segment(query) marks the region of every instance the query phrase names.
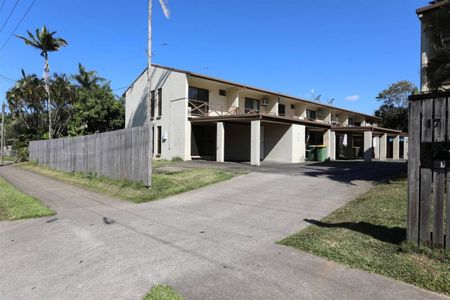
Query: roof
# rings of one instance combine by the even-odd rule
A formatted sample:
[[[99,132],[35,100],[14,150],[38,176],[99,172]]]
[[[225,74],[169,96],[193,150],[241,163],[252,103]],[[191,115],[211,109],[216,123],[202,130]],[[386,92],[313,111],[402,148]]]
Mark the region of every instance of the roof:
[[[190,76],[194,77],[213,81],[230,85],[238,87],[243,89],[247,89],[268,94],[302,102],[307,103],[326,108],[333,110],[337,110],[366,117],[373,120],[381,120],[381,118],[371,115],[370,115],[333,106],[307,100],[277,92],[271,91],[264,89],[230,81],[214,77],[185,70],[169,67],[164,66],[156,64],[152,64],[153,67],[169,70],[174,72],[183,73]],[[139,78],[146,72],[147,67],[130,86],[124,93],[125,94],[134,84],[137,80]]]
[[[427,13],[433,10],[441,7],[447,4],[450,4],[450,2],[446,1],[437,2],[435,1],[431,1],[429,5],[422,7],[416,10],[416,14],[421,15],[419,14]]]

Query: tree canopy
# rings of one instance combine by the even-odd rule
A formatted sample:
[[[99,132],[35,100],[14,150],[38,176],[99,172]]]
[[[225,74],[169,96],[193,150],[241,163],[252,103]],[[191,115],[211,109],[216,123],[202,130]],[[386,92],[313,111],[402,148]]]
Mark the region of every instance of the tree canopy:
[[[399,81],[392,84],[386,89],[380,92],[376,98],[378,101],[382,102],[381,106],[375,113],[375,115],[382,118],[381,126],[387,128],[405,131],[406,133],[408,130],[408,96],[412,94],[416,94],[418,90],[414,83],[404,80],[403,81]]]
[[[429,39],[432,50],[430,53],[429,61],[425,69],[428,84],[431,90],[436,91],[442,89],[447,85],[450,84],[450,0],[438,1],[441,2],[448,2],[434,11],[426,23],[424,30]]]
[[[43,139],[48,138],[47,126],[49,121],[46,117],[49,107],[52,111],[53,137],[71,136],[120,129],[124,127],[124,107],[123,100],[114,94],[108,81],[96,76],[96,72],[87,70],[80,64],[79,73],[74,75],[54,74],[49,78],[49,87],[52,96],[48,107],[46,103],[47,99],[43,79],[38,78],[35,74],[27,74],[22,70],[22,77],[7,92],[6,98],[12,119],[12,131],[20,145],[25,144],[30,140]],[[105,83],[100,85],[100,81]]]

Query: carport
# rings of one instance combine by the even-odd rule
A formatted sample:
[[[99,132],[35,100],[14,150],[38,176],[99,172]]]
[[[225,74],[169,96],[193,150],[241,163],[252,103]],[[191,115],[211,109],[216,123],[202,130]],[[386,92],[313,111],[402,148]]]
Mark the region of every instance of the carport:
[[[392,159],[397,160],[401,158],[407,159],[408,153],[408,141],[407,134],[400,131],[396,130],[373,126],[363,126],[359,127],[333,127],[333,131],[336,138],[336,159],[349,159],[362,158],[366,161],[370,161],[373,159],[385,160],[389,158]]]
[[[261,161],[288,163],[299,163],[305,161],[306,147],[309,138],[312,134],[321,136],[320,142],[331,148],[331,132],[329,124],[301,119],[295,119],[263,114],[244,115],[195,118],[191,118],[191,154],[192,158],[200,157],[208,159],[214,159],[219,162],[230,161],[249,162],[253,165],[259,165]],[[312,133],[307,136],[307,130]]]

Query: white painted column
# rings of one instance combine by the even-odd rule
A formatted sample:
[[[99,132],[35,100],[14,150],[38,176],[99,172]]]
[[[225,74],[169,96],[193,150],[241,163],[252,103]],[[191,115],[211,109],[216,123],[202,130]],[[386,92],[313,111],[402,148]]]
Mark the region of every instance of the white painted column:
[[[380,137],[378,136],[374,137],[373,138],[373,144],[375,156],[375,159],[380,159]]]
[[[323,135],[323,143],[327,148],[327,159],[330,159],[331,157],[331,129],[328,129]]]
[[[403,142],[404,150],[404,157],[403,157],[406,161],[408,158],[409,144],[408,137],[404,137],[404,144]]]
[[[306,150],[306,129],[304,125],[296,124],[292,124],[291,127],[293,143],[292,148],[292,163],[300,163],[305,162]]]
[[[372,131],[364,131],[364,161],[367,162],[371,162],[372,160],[372,154],[373,152],[372,147],[373,139],[373,135]]]
[[[192,126],[190,121],[189,120],[186,124],[185,138],[184,151],[184,155],[183,160],[186,161],[190,160],[192,159],[191,154],[191,146],[192,140],[191,142],[192,136]]]
[[[330,146],[330,160],[334,161],[335,159],[336,161],[336,133],[333,131],[331,131]]]
[[[395,160],[399,160],[400,158],[399,153],[400,155],[400,139],[399,135],[398,135],[394,137],[393,144],[393,159]]]
[[[385,161],[387,158],[387,134],[383,134],[380,138],[380,160]]]
[[[250,164],[252,165],[259,166],[260,164],[260,147],[261,147],[260,143],[261,137],[260,135],[261,129],[260,130],[261,121],[251,121],[251,142],[250,140],[251,146],[251,156],[250,154],[251,159]]]
[[[216,137],[216,161],[219,162],[224,162],[225,148],[225,138],[224,123],[222,122],[217,122],[216,129],[217,130]]]

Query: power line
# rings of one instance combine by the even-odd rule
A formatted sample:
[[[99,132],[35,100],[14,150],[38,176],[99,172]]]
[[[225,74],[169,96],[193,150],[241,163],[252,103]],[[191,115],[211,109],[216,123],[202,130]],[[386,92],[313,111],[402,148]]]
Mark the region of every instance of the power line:
[[[4,48],[13,36],[26,17],[30,11],[36,1],[37,0],[33,0],[29,6],[25,13],[22,17],[19,22],[14,29],[8,38],[5,42],[0,48],[0,50],[4,49]]]
[[[16,0],[16,1],[10,13],[5,21],[5,22],[1,28],[0,27],[0,31],[1,33],[3,29],[4,29],[8,22],[15,10],[20,0]]]
[[[0,7],[0,11],[1,11],[6,1],[7,0],[3,0],[1,6]]]
[[[7,81],[14,82],[16,81],[4,75],[0,74],[0,78],[6,80]]]
[[[128,88],[128,86],[126,86],[124,87],[116,88],[112,89],[112,91],[121,90]]]

